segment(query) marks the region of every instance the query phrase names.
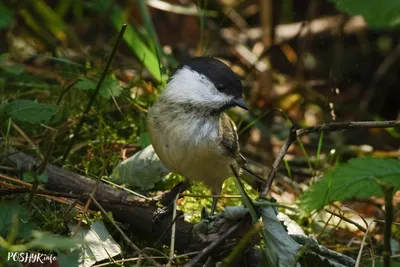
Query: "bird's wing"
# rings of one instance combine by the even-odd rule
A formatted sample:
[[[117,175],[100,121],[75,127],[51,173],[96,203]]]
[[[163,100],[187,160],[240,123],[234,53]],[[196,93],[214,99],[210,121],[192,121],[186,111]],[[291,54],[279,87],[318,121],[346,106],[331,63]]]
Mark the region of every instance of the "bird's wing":
[[[237,167],[238,167],[245,171],[241,177],[247,182],[254,188],[259,188],[266,181],[262,177],[258,175],[254,172],[246,165],[247,161],[244,156],[240,152],[237,131],[236,126],[232,120],[225,114],[222,118],[221,126],[225,128],[222,130],[223,136],[221,143],[221,145],[226,152],[229,156],[236,159]]]
[[[231,158],[238,160],[241,156],[239,152],[239,147],[238,136],[236,131],[236,127],[229,117],[225,114],[223,114],[220,123],[220,133],[222,133],[222,137],[221,142],[220,144],[225,154]]]

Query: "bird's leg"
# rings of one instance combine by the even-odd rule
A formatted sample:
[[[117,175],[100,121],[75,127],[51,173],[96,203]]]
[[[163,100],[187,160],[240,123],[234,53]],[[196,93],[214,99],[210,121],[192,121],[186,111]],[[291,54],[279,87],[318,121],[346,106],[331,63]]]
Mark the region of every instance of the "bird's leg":
[[[216,209],[217,201],[218,201],[218,197],[215,197],[215,195],[220,195],[221,191],[221,186],[219,186],[217,190],[217,188],[213,188],[211,191],[213,196],[212,208],[211,206],[210,216],[213,216]]]
[[[212,208],[211,206],[210,216],[214,216],[213,215],[215,211],[218,199],[217,197],[213,197]]]
[[[183,192],[188,188],[190,183],[189,180],[184,179],[184,181],[177,184],[169,191],[166,193],[161,197],[160,202],[164,207],[157,210],[155,215],[153,217],[153,221],[157,221],[171,214],[173,210],[174,201],[177,195],[181,194]]]

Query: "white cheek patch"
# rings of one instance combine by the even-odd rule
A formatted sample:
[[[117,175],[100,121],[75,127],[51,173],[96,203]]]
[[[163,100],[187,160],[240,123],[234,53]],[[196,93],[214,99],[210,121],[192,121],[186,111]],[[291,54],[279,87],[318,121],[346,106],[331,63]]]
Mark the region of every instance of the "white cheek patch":
[[[232,96],[229,96],[218,91],[213,84],[207,77],[196,72],[187,67],[185,67],[176,72],[164,90],[163,95],[169,99],[173,100],[177,102],[185,102],[200,103],[204,105],[211,106],[220,104],[224,104],[232,100]]]

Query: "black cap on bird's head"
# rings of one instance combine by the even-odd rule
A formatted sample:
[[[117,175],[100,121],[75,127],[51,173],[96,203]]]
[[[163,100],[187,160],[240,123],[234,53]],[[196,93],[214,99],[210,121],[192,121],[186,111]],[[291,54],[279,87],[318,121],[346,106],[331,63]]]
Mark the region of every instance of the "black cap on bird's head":
[[[237,76],[227,65],[220,61],[214,58],[210,57],[196,57],[187,61],[182,67],[187,67],[196,72],[208,78],[213,84],[216,89],[221,93],[231,97],[229,102],[227,102],[225,108],[236,106],[240,107],[244,109],[249,110],[249,108],[245,102],[242,98],[243,90],[243,86],[240,80]]]

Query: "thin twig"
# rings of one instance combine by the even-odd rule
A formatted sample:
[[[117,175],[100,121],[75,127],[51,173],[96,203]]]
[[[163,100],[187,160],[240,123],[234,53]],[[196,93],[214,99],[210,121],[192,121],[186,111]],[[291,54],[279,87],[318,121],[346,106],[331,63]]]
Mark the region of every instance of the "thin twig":
[[[287,152],[292,143],[295,142],[297,137],[296,132],[296,127],[292,126],[289,137],[281,149],[281,150],[278,155],[274,162],[272,167],[270,170],[266,183],[262,192],[259,197],[265,197],[271,187],[277,171],[280,164]]]
[[[393,195],[394,187],[391,185],[382,185],[382,188],[384,192],[385,211],[385,215],[384,234],[383,255],[383,262],[385,267],[390,267],[391,265],[391,243],[390,245],[391,240],[391,236],[392,234],[391,229],[393,218]]]
[[[43,159],[44,156],[43,155],[35,144],[27,135],[18,125],[13,122],[12,121],[12,126],[29,144],[35,151],[38,155],[40,159]]]
[[[365,233],[361,242],[361,244],[358,255],[356,262],[355,267],[359,267],[359,266],[361,259],[363,249],[366,238],[368,236],[369,232],[370,229],[372,225],[375,221],[372,221],[368,226],[368,227],[365,232]]]
[[[196,266],[197,263],[207,256],[224,241],[234,232],[238,229],[241,224],[240,222],[234,225],[223,234],[215,241],[211,243],[208,247],[205,248],[198,254],[186,265],[184,266],[188,267],[192,267]]]
[[[38,176],[44,173],[46,167],[50,159],[51,154],[53,150],[53,148],[55,144],[55,139],[57,135],[58,131],[56,129],[53,133],[49,133],[49,135],[51,134],[47,150],[46,149],[45,154],[40,164],[37,169],[38,170],[35,170],[33,175],[34,177],[34,182],[33,180],[31,191],[29,195],[28,202],[28,207],[31,208],[35,194],[36,194],[39,184]]]
[[[90,198],[92,201],[98,208],[102,213],[109,221],[121,235],[123,238],[136,252],[144,257],[155,266],[160,267],[162,266],[153,259],[146,254],[129,239],[129,238],[121,229],[115,222],[112,218],[110,218],[106,211],[104,209],[100,204],[94,197],[90,196]]]
[[[38,188],[36,192],[36,194],[41,195],[51,196],[67,198],[74,199],[82,200],[88,198],[87,196],[85,197],[80,195],[76,195],[68,193],[56,192]],[[1,189],[0,192],[0,196],[3,196],[17,194],[21,194],[30,193],[32,185],[31,184],[29,188],[23,188],[19,187],[11,189]]]
[[[88,198],[83,211],[78,222],[77,226],[72,236],[73,238],[79,231],[80,227],[82,223],[86,213],[88,210],[91,203],[91,198],[94,198],[98,187],[101,181],[101,178],[105,172],[107,168],[107,166],[111,157],[111,154],[106,160],[100,173],[98,179],[96,179],[96,181],[90,194],[90,198],[89,199]]]
[[[350,129],[360,129],[381,128],[385,128],[400,127],[400,120],[395,121],[370,121],[352,122],[348,122],[328,123],[300,129],[296,129],[292,126],[289,137],[281,149],[269,173],[267,180],[261,193],[259,197],[265,197],[268,193],[271,187],[277,171],[279,166],[287,152],[289,148],[297,139],[299,137],[313,133],[318,132],[329,132],[345,130]]]
[[[115,44],[111,53],[107,61],[104,69],[102,73],[94,91],[78,123],[74,130],[73,135],[69,141],[63,155],[62,160],[64,162],[65,162],[74,143],[78,136],[80,131],[93,104],[95,99],[99,92],[102,84],[105,79],[114,57],[127,27],[127,24],[123,24],[120,31]]]
[[[326,132],[330,132],[351,129],[360,129],[379,128],[383,128],[400,127],[400,120],[395,120],[397,121],[391,120],[393,121],[368,121],[348,122],[344,122],[330,123],[299,129],[296,131],[297,137],[299,137],[310,134],[315,132],[319,132],[323,131]]]
[[[341,219],[342,219],[342,220],[354,225],[355,226],[361,231],[365,233],[368,230],[359,224],[345,217],[344,215],[336,213],[327,209],[325,209],[325,211]]]
[[[181,197],[185,197],[202,198],[215,198],[213,197],[222,198],[232,198],[236,199],[238,198],[242,198],[242,196],[240,195],[225,195],[227,194],[219,195],[205,195],[189,194],[184,193],[179,195]]]
[[[172,218],[172,223],[173,221],[171,232],[170,252],[169,257],[169,261],[167,265],[167,266],[171,266],[174,256],[175,243],[176,231],[176,222],[175,218],[177,217],[177,208],[179,196],[179,194],[177,194],[174,201],[174,206]]]

